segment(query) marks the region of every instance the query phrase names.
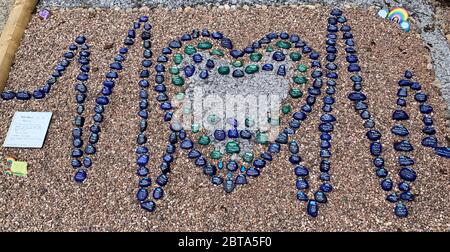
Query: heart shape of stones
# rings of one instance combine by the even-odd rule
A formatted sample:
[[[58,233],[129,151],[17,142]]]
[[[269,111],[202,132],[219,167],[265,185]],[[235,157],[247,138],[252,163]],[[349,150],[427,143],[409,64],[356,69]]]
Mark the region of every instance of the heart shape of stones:
[[[44,86],[33,91],[4,91],[0,96],[4,100],[39,100],[44,98],[74,59],[76,51],[80,50],[77,60],[81,66],[75,87],[77,108],[74,120],[72,157],[71,164],[76,170],[74,180],[81,183],[87,179],[87,171],[93,164],[91,156],[97,152],[95,145],[99,141],[104,112],[117,80],[129,47],[135,44],[137,30],[143,28],[141,35],[143,50],[142,69],[139,74],[139,133],[137,137],[137,174],[140,178],[136,196],[142,208],[148,211],[154,211],[156,207],[155,201],[164,197],[163,187],[167,184],[170,168],[177,145],[188,151],[188,157],[209,176],[213,185],[222,185],[227,194],[232,192],[236,185],[247,184],[247,177],[257,177],[268,162],[272,161],[272,155],[278,153],[283,145],[287,145],[290,153],[289,161],[294,167],[298,200],[306,202],[306,212],[313,217],[318,216],[319,204],[327,203],[327,195],[333,188],[330,183],[331,149],[333,123],[336,119],[332,113],[335,89],[339,80],[336,66],[338,33],[342,33],[342,39],[345,45],[346,59],[354,90],[347,97],[354,102],[354,107],[364,121],[364,127],[368,129],[366,136],[370,142],[370,150],[381,188],[388,193],[386,200],[395,204],[394,213],[399,217],[405,217],[409,214],[405,203],[415,200],[409,183],[416,180],[417,174],[411,167],[416,162],[405,154],[414,149],[407,137],[409,133],[405,126],[400,124],[394,125],[391,130],[392,134],[404,137],[402,141],[393,143],[394,150],[403,154],[398,157],[400,181],[398,185],[400,196],[393,192],[394,188],[382,156],[381,134],[376,128],[375,120],[371,115],[362,89],[364,80],[359,74],[361,70],[351,29],[341,10],[333,9],[328,20],[326,43],[326,75],[323,74],[319,53],[313,50],[297,36],[284,33],[270,33],[242,50],[233,49],[233,43],[221,33],[195,30],[171,42],[162,51],[154,67],[155,72],[153,89],[157,94],[156,99],[164,113],[163,120],[169,125],[168,144],[159,167],[161,171],[154,186],[147,165],[149,161],[146,132],[148,115],[148,102],[152,62],[151,29],[147,16],[141,16],[128,32],[123,46],[110,65],[110,71],[106,74],[101,93],[96,99],[88,143],[84,144],[82,134],[85,120],[83,116],[89,75],[90,52],[84,36],[77,37]],[[251,131],[251,117],[242,122],[243,129],[238,130],[238,121],[234,118],[222,118],[229,123],[228,132],[219,127],[213,127],[209,133],[201,132],[198,123],[190,125],[193,136],[200,134],[196,144],[177,119],[177,112],[166,91],[175,88],[181,89],[172,101],[181,100],[186,96],[184,86],[192,82],[193,86],[215,75],[240,80],[263,73],[291,80],[288,99],[281,109],[282,113],[291,118],[281,132],[271,141],[263,131]],[[289,141],[308,117],[322,91],[325,82],[326,86],[319,128],[320,138],[320,176],[321,186],[309,197],[309,168],[301,164],[300,150],[296,140]],[[436,137],[431,115],[433,108],[426,103],[427,95],[421,91],[420,83],[412,81],[413,73],[406,71],[403,79],[399,81],[397,108],[392,115],[392,119],[400,122],[409,119],[409,115],[401,108],[407,105],[408,87],[415,92],[414,99],[420,103],[419,110],[423,115],[424,135],[422,146],[433,148],[439,157],[450,158],[450,147],[439,147]],[[266,145],[267,149],[255,156],[252,151],[241,153],[240,141],[253,141],[257,144]],[[225,151],[213,150],[209,153],[209,159],[204,153],[208,145],[225,141]],[[298,111],[292,111],[287,102],[297,102],[307,92],[306,98]],[[279,125],[279,118],[270,118],[272,124]],[[207,118],[209,123],[217,122],[217,116]],[[231,55],[231,64],[222,58]],[[171,86],[164,85],[170,77]],[[221,160],[223,155],[228,155],[225,161]],[[151,197],[148,189],[153,186]]]

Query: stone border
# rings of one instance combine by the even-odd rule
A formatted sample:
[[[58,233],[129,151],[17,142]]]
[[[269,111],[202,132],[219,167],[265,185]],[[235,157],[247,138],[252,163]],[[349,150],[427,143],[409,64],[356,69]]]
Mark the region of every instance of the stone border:
[[[12,8],[6,24],[0,38],[0,92],[4,89],[9,76],[9,72],[11,67],[17,50],[19,46],[32,14],[36,7],[37,0],[16,0]]]

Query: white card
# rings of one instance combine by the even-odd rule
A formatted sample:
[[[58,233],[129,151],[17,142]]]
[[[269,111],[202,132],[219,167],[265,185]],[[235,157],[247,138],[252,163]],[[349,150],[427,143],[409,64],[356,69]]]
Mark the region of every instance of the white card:
[[[42,148],[47,132],[50,121],[52,116],[52,112],[15,112],[11,123],[5,140],[2,147],[32,148]]]

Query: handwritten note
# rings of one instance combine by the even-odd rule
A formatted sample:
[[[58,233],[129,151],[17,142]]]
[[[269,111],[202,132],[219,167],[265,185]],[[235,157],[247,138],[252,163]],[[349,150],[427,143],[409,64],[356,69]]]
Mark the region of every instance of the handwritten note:
[[[30,148],[42,148],[47,132],[50,121],[52,116],[52,112],[15,112],[11,123],[5,140],[2,147]]]

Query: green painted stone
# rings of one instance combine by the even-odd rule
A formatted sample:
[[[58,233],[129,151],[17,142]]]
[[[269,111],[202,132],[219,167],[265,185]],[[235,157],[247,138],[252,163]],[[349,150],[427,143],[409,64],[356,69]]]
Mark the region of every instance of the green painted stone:
[[[172,74],[179,74],[179,72],[180,72],[178,67],[174,66],[173,66],[169,68],[169,72]]]
[[[308,69],[308,67],[303,64],[299,64],[297,67],[297,70],[301,72],[306,72]]]
[[[211,51],[211,55],[215,55],[223,57],[224,55],[223,51],[219,49],[214,49]]]
[[[174,54],[173,59],[173,61],[176,65],[181,64],[182,60],[183,60],[183,56],[180,54]]]
[[[258,72],[259,70],[259,66],[254,64],[252,64],[248,65],[245,69],[245,73],[249,74],[253,74]]]
[[[277,42],[276,45],[278,47],[284,49],[290,49],[291,47],[291,43],[290,43],[286,41],[281,41],[281,40]]]
[[[254,157],[253,153],[251,152],[246,152],[243,157],[243,160],[248,163],[251,163],[253,161]]]
[[[242,67],[243,66],[243,62],[240,60],[235,60],[237,61],[233,61],[232,64],[234,67]]]
[[[268,140],[268,135],[265,133],[258,132],[256,135],[256,142],[259,144],[268,144],[269,138]]]
[[[210,155],[211,158],[217,160],[222,158],[222,155],[220,151],[215,150],[211,152]]]
[[[180,101],[184,100],[185,96],[185,94],[181,92],[179,94],[178,92],[175,96],[176,100]]]
[[[191,125],[191,131],[194,133],[198,133],[200,130],[200,125],[196,123],[195,123]]]
[[[187,55],[191,55],[197,52],[196,48],[192,45],[187,45],[184,50],[184,51]]]
[[[205,136],[200,136],[198,142],[198,144],[203,145],[208,145],[210,143],[210,139],[209,136],[207,136],[203,135]]]
[[[303,96],[303,92],[300,89],[296,88],[291,88],[289,92],[290,96],[295,99],[300,98]]]
[[[220,66],[218,69],[218,73],[222,75],[228,75],[230,72],[230,68],[227,66]]]
[[[266,51],[267,52],[272,52],[273,51],[273,47],[271,46],[267,46]]]
[[[289,114],[291,111],[291,106],[288,104],[287,104],[283,106],[282,109],[282,113],[285,114]]]
[[[260,53],[251,53],[250,58],[251,61],[256,62],[260,61],[261,60],[263,55]]]
[[[291,52],[290,55],[290,59],[293,61],[298,61],[302,59],[300,58],[302,58],[300,53],[296,52]]]
[[[209,49],[211,49],[213,45],[212,44],[212,43],[208,41],[206,41],[198,43],[197,48],[200,49],[204,50]]]
[[[248,127],[252,127],[256,124],[255,123],[254,119],[247,117],[245,120],[245,126]]]
[[[172,76],[172,81],[171,81],[173,85],[178,86],[183,86],[184,84],[184,79],[181,77],[177,75],[173,75],[175,76]]]
[[[234,141],[229,141],[228,143],[227,141],[226,147],[226,149],[225,147],[227,153],[229,154],[238,153],[240,152],[240,148],[238,144]]]
[[[303,76],[294,76],[293,79],[294,83],[299,84],[306,84],[307,82],[307,78]]]
[[[214,125],[218,123],[220,119],[216,114],[212,114],[208,116],[207,119],[207,120],[209,123]]]

